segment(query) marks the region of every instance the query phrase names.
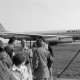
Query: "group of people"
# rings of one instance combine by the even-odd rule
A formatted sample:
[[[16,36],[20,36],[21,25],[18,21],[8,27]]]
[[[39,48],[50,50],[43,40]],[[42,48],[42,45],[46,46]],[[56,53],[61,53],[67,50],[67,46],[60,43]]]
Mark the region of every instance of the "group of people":
[[[14,47],[15,47],[16,43],[15,45],[15,37],[11,37],[9,40],[8,45],[4,47],[3,48],[3,44],[1,40],[0,43],[0,80],[53,80],[52,69],[52,65],[54,61],[54,55],[53,51],[52,46],[51,46],[45,42],[41,39],[36,40],[36,42],[34,42],[32,47],[31,49],[27,47],[27,43],[25,39],[22,39],[21,42],[21,47],[17,48],[18,50],[16,51]]]

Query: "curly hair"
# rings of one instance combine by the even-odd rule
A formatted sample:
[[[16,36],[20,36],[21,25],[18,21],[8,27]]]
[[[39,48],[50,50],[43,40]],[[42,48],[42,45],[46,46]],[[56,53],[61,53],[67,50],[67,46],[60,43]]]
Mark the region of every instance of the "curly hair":
[[[25,55],[21,54],[15,54],[13,57],[13,64],[15,64],[17,66],[21,64],[22,64],[22,61],[23,63],[26,59]]]

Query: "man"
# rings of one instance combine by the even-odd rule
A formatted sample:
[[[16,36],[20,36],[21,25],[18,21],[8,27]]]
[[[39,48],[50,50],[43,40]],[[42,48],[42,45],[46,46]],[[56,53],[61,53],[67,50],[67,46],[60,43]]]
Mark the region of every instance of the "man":
[[[10,57],[12,60],[12,58],[15,54],[14,46],[15,42],[15,37],[10,37],[8,44],[5,48],[4,48],[6,52]]]
[[[49,80],[49,72],[47,64],[47,60],[49,59],[52,63],[53,61],[53,60],[52,56],[51,56],[49,51],[44,47],[43,48],[43,43],[42,39],[40,39],[36,41],[37,47],[38,47],[33,55],[33,60],[32,61],[33,65],[33,69],[34,73],[33,74],[35,78],[36,76],[36,80]]]
[[[26,59],[31,63],[33,55],[32,50],[27,47],[27,43],[25,39],[22,39],[21,42],[22,47],[21,50],[22,53],[26,54]]]
[[[26,66],[28,66],[29,76],[30,74],[30,80],[32,80],[32,72],[31,68],[32,60],[33,55],[32,50],[27,47],[27,43],[25,39],[22,39],[21,41],[21,45],[22,47],[20,51],[20,53],[26,56],[26,62],[25,60],[26,64],[25,62]]]

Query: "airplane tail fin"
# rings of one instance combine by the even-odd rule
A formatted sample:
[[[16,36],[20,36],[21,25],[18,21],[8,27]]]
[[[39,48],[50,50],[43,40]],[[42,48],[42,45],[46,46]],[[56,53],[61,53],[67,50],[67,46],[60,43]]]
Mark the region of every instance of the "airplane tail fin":
[[[0,22],[0,32],[7,32],[7,30],[5,30],[5,29]]]

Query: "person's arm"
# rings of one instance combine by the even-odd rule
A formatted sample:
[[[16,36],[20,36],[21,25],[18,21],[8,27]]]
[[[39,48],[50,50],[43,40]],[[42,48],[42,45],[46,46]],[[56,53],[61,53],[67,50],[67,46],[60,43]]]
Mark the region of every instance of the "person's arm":
[[[31,49],[28,51],[30,51],[30,55],[29,58],[32,58],[33,57],[33,53]]]
[[[54,59],[50,53],[48,55],[48,60],[47,58],[48,63],[47,61],[48,68],[52,68],[51,67],[54,61]]]
[[[49,50],[48,56],[48,60],[52,62],[54,62],[54,58],[51,54]]]
[[[11,68],[12,66],[12,60],[11,60],[9,55],[5,52],[3,52],[3,55],[4,59],[3,60],[5,64],[6,64],[8,68]]]
[[[38,65],[38,60],[37,51],[35,49],[35,52],[33,54],[33,58],[32,62],[33,66],[33,71],[35,71],[37,69]]]
[[[54,51],[52,46],[48,46],[48,49],[49,51],[52,56],[53,58],[54,56]]]

